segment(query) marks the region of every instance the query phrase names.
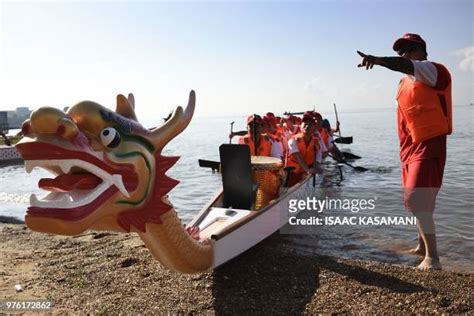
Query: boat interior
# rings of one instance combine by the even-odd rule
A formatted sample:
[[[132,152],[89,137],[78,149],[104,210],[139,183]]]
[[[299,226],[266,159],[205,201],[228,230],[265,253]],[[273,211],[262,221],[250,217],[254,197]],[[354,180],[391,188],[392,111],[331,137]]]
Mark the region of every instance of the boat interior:
[[[233,145],[225,144],[220,146],[221,169],[223,189],[217,193],[201,211],[188,225],[188,227],[199,227],[200,233],[200,239],[204,240],[209,238],[218,239],[224,236],[260,214],[268,210],[290,191],[295,190],[299,185],[289,188],[285,186],[284,181],[280,181],[277,190],[277,194],[259,204],[257,200],[258,198],[259,183],[253,182],[252,175],[251,157],[248,146],[244,145]]]

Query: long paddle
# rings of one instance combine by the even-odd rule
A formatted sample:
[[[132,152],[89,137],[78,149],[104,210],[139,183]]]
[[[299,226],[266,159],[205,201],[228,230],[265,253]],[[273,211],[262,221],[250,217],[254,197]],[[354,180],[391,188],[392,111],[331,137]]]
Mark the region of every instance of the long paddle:
[[[353,141],[353,137],[351,136],[349,137],[343,137],[335,138],[334,142],[336,143],[347,144],[351,144]]]
[[[316,185],[316,167],[317,159],[316,161],[317,151],[316,143],[314,140],[314,154],[313,167],[312,184],[314,189]]]
[[[346,159],[361,159],[361,157],[357,155],[347,152],[341,152],[341,153],[344,157]]]
[[[252,132],[253,134],[254,148],[254,152],[255,156],[258,156],[257,147],[258,149],[257,139],[256,122],[256,114],[254,114],[254,118],[252,122],[253,126]]]
[[[338,130],[339,138],[335,139],[336,144],[337,143],[350,144],[353,142],[353,138],[351,137],[342,137],[341,134],[341,130],[339,126]],[[333,105],[334,107],[336,119],[336,122],[339,122],[337,110],[336,104],[334,103]]]
[[[334,107],[336,119],[336,122],[339,122],[338,117],[337,110],[335,102],[333,105]],[[341,131],[339,126],[338,130],[339,136],[339,138],[343,137],[341,135]]]
[[[246,130],[242,131],[233,132],[233,125],[235,122],[233,121],[230,123],[231,127],[231,131],[229,137],[229,144],[233,143],[232,142],[232,138],[235,136],[243,136],[247,135],[248,132]]]
[[[336,161],[340,163],[342,163],[349,166],[355,170],[360,172],[364,172],[370,170],[364,167],[358,166],[354,166],[345,161],[340,161],[335,158],[335,157],[330,154],[327,154]]]
[[[302,115],[306,112],[289,112],[287,111],[282,114],[284,115]]]
[[[229,144],[232,144],[233,130],[233,124],[236,122],[232,121],[230,124],[231,128],[229,140]]]
[[[198,159],[199,166],[202,167],[207,168],[211,168],[212,172],[218,171],[219,173],[220,169],[220,162],[216,161],[205,160],[203,159]]]

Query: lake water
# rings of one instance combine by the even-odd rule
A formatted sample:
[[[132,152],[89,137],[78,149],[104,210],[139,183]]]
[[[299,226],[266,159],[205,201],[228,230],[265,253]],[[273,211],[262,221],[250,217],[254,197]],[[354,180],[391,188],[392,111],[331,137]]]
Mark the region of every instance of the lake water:
[[[345,145],[342,149],[364,157],[351,163],[369,168],[369,172],[361,173],[355,172],[349,167],[343,167],[344,180],[340,181],[339,172],[334,163],[326,159],[326,174],[330,187],[324,191],[332,196],[369,199],[375,196],[377,200],[376,210],[354,214],[332,213],[338,215],[357,215],[406,216],[403,206],[400,189],[401,180],[396,123],[396,108],[339,114],[343,136],[354,136],[353,145]],[[448,139],[448,156],[443,185],[438,197],[435,217],[441,261],[446,269],[473,272],[474,229],[474,158],[472,154],[474,133],[474,107],[454,107],[454,132]],[[181,159],[167,174],[181,182],[170,194],[170,198],[184,222],[189,221],[221,186],[220,175],[198,167],[197,159],[218,160],[218,144],[227,143],[231,120],[236,122],[233,131],[244,129],[245,117],[224,117],[220,118],[195,118],[185,132],[167,146],[164,155],[180,155]],[[417,231],[415,226],[339,226],[314,226],[309,233],[282,234],[286,244],[300,252],[332,255],[342,257],[365,259],[404,264],[414,266],[418,259],[403,254],[401,250],[416,245]],[[37,185],[40,178],[49,176],[46,171],[35,169],[32,174],[27,174],[22,165],[0,168],[0,214],[23,218],[31,193],[42,194]],[[149,120],[144,122],[144,126],[152,126],[160,122],[159,118],[155,121]],[[328,113],[328,118],[333,122],[333,113]]]

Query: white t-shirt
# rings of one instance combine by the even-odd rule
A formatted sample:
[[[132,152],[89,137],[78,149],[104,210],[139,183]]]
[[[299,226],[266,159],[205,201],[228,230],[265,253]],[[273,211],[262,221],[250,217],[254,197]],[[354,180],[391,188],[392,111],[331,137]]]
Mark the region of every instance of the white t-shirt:
[[[291,138],[290,139],[288,142],[289,152],[290,155],[296,152],[300,152],[299,151],[298,147],[297,142],[295,139]]]
[[[429,86],[433,87],[436,85],[438,77],[438,70],[436,66],[431,62],[426,60],[422,61],[415,60],[411,60],[414,67],[414,76],[410,76],[418,81],[420,81]]]
[[[283,148],[283,144],[280,142],[275,141],[272,139],[270,139],[271,145],[272,143],[271,152],[271,157],[273,157],[281,159],[283,156],[283,152],[284,152]]]

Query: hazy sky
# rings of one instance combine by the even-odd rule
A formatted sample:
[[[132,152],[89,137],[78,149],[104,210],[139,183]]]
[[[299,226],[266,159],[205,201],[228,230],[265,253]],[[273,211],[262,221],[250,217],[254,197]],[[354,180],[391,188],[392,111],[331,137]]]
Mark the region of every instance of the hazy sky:
[[[69,2],[63,1],[37,2],[1,1],[0,109],[12,109],[18,106],[36,107],[46,105],[62,108],[84,99],[94,100],[109,107],[114,107],[116,94],[133,92],[136,97],[138,117],[164,116],[172,107],[186,103],[189,90],[197,90],[197,115],[221,115],[304,110],[314,106],[321,111],[329,111],[335,101],[341,112],[379,107],[395,107],[395,95],[400,74],[380,68],[367,71],[356,67],[360,60],[355,50],[377,55],[393,55],[392,46],[394,40],[406,32],[419,33],[427,42],[429,59],[445,64],[452,73],[454,103],[460,105],[473,103],[474,75],[473,1],[398,1],[257,1],[117,2],[105,1]]]

